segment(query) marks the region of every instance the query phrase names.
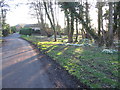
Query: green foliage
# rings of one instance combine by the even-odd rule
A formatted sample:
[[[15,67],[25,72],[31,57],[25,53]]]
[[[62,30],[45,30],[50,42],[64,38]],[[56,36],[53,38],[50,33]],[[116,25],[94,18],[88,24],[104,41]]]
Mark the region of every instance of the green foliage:
[[[88,28],[87,22],[83,19],[83,15],[80,15],[77,11],[79,8],[82,14],[83,8],[83,6],[77,2],[63,2],[59,4],[61,5],[61,8],[65,11],[66,10],[70,11],[67,13],[68,12],[64,12],[68,14],[68,13],[72,12],[72,15],[73,13],[75,17],[79,19],[81,23],[84,27],[87,33],[89,33],[92,37],[92,38],[98,42],[99,42],[99,41],[101,37],[102,36],[98,37],[97,34],[97,32],[96,34],[94,30],[90,25]]]
[[[10,25],[9,24],[5,24],[3,25],[2,36],[6,36],[10,34],[11,32]]]
[[[32,33],[32,29],[30,28],[23,28],[20,30],[20,34],[25,35],[29,35],[29,37]]]
[[[14,26],[12,27],[11,28],[11,32],[14,33],[16,32],[16,27]]]

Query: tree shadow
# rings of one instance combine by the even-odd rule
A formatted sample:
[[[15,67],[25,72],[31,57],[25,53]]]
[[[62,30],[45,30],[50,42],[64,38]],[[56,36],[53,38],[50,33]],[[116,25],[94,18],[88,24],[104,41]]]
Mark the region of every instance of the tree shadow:
[[[11,65],[5,68],[3,68],[2,73],[3,79],[2,77],[2,82],[3,88],[15,88],[13,87],[18,88],[27,88],[25,87],[30,88],[49,88],[53,87],[53,86],[52,82],[50,81],[48,76],[47,76],[46,72],[49,67],[50,66],[44,66],[39,62],[41,61],[37,59],[38,57],[38,55],[35,55],[27,59]],[[39,56],[39,59],[43,58],[43,56]],[[51,85],[50,83],[51,82]]]
[[[82,51],[79,51],[75,50],[80,48],[81,47],[71,46],[67,46],[69,47],[62,46],[62,48],[58,49],[57,48],[57,47],[50,51],[49,53],[51,53],[55,55],[51,56],[53,58],[71,74],[75,76],[79,79],[81,80],[83,79],[82,78],[87,78],[82,80],[86,83],[86,81],[90,83],[92,84],[90,85],[95,84],[102,85],[101,81],[100,80],[105,80],[109,79],[110,80],[111,78],[117,81],[118,76],[116,76],[113,72],[112,74],[112,70],[110,70],[110,68],[112,69],[115,70],[115,66],[112,65],[111,68],[110,65],[111,63],[109,62],[114,61],[110,58],[113,58],[112,55],[105,54],[101,53],[101,51],[95,49],[97,48],[84,47]],[[102,77],[102,75],[107,77],[108,78],[101,77],[102,79],[101,78],[99,81],[100,76],[96,74],[100,74]],[[109,84],[108,87],[111,87],[111,84]],[[54,51],[55,53],[52,52]],[[107,83],[106,86],[107,88]],[[114,56],[116,56],[115,54]],[[78,52],[75,52],[76,51]]]
[[[25,53],[29,51],[31,51],[35,49],[30,49],[25,51],[24,51],[13,55],[2,58],[2,59],[6,59],[17,55]]]

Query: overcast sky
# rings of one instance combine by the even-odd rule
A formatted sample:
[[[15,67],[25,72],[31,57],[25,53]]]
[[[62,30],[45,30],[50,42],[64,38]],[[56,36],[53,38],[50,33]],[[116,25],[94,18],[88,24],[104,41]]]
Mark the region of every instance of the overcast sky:
[[[24,5],[29,1],[27,0],[9,0],[11,1],[7,2],[10,6],[11,10],[7,13],[7,24],[8,22],[11,26],[19,24],[32,24],[37,23],[37,19],[32,17],[30,14],[30,10],[28,5]],[[96,9],[92,6],[90,10],[91,20],[92,18],[92,24],[97,27],[96,24],[97,26],[97,14]],[[64,25],[64,16],[63,12],[61,13],[60,11],[59,16],[59,22],[63,29]],[[92,2],[94,6],[95,3],[96,2]],[[18,6],[14,6],[17,5],[17,4],[19,3],[19,5]],[[23,4],[20,4],[21,3]],[[48,22],[49,24],[49,21]]]
[[[34,18],[31,18],[31,16],[29,12],[29,7],[26,5],[25,5],[27,2],[27,0],[11,0],[13,1],[9,1],[8,3],[10,6],[10,11],[8,11],[7,16],[7,23],[11,24],[9,25],[23,24],[29,24],[32,23],[30,24],[35,23],[38,21]],[[18,6],[15,5],[19,4],[18,5]],[[23,4],[20,4],[21,3]]]

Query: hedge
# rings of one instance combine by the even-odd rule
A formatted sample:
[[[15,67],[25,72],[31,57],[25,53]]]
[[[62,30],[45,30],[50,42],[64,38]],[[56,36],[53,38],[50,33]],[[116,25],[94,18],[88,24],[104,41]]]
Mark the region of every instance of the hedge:
[[[25,35],[31,35],[32,33],[32,29],[30,28],[23,28],[20,30],[20,34]]]

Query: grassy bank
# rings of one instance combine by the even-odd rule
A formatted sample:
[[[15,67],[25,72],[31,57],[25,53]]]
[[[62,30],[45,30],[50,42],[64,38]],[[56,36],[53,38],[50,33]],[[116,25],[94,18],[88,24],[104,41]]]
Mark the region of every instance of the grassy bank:
[[[118,75],[118,66],[120,65],[118,62],[118,54],[109,54],[103,53],[101,52],[101,48],[92,47],[79,47],[73,46],[61,45],[62,42],[51,42],[47,40],[42,39],[44,38],[39,39],[32,37],[34,36],[29,37],[23,36],[21,37],[27,40],[31,41],[35,44],[44,52],[55,60],[63,67],[72,75],[76,76],[81,82],[91,87],[92,88],[113,88],[118,87],[118,79],[119,78]]]

